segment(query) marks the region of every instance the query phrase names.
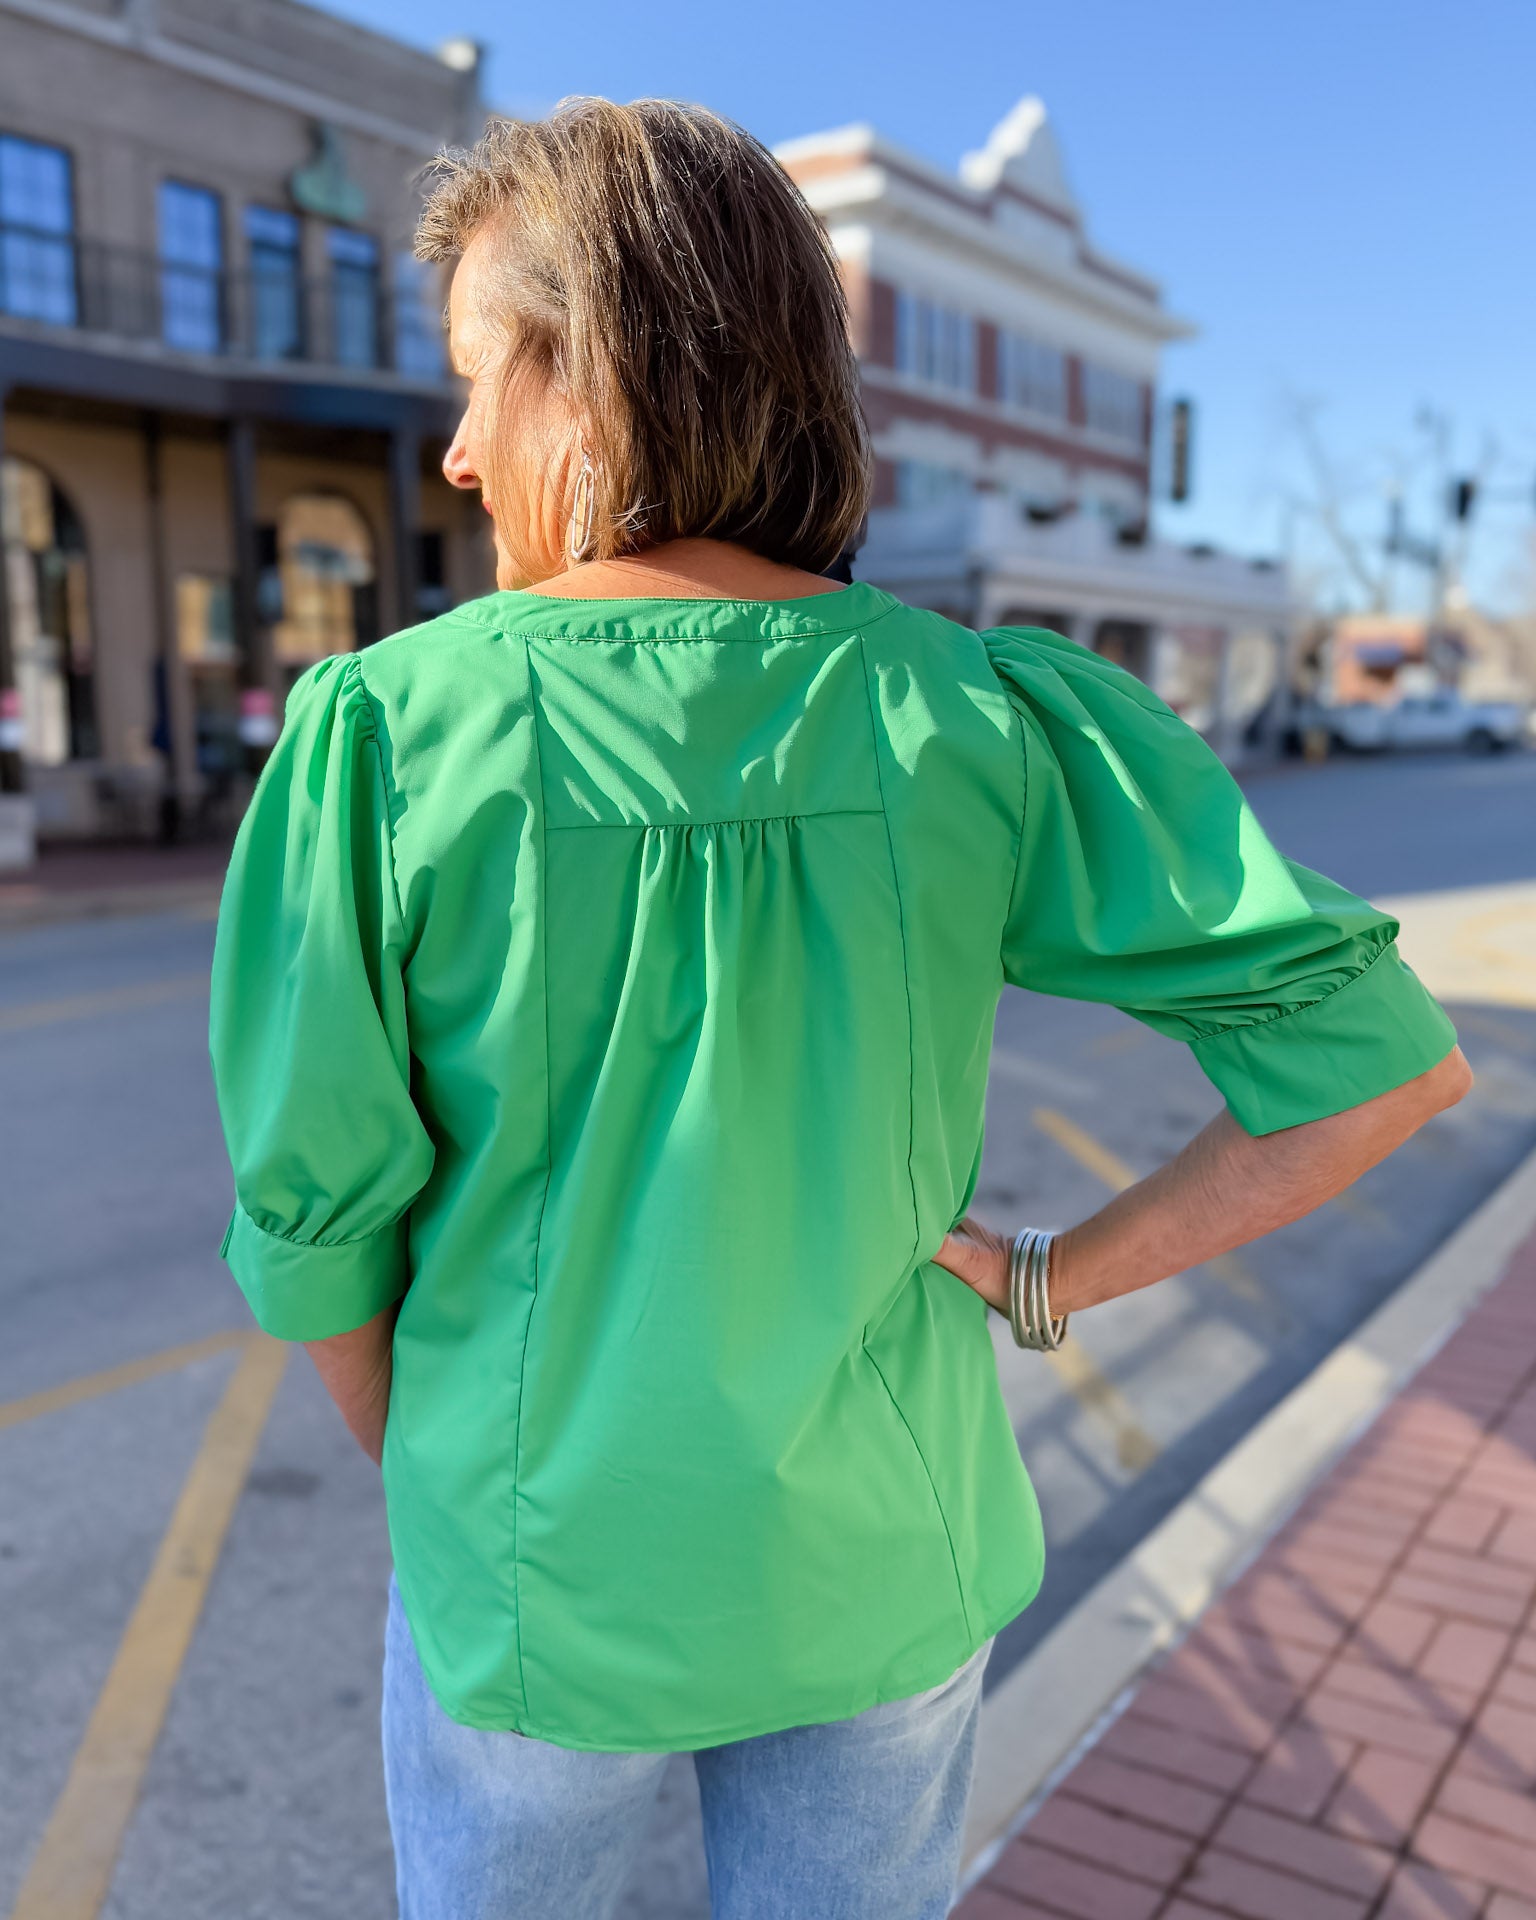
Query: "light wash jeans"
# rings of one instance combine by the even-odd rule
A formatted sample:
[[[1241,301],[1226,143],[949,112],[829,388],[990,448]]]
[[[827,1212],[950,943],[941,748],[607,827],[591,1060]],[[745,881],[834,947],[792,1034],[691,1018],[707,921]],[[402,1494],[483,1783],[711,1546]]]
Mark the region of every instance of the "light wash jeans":
[[[772,1733],[695,1753],[714,1920],[943,1920],[953,1902],[988,1644],[941,1686],[842,1721]],[[401,1920],[607,1920],[630,1875],[656,1799],[667,1754],[577,1752],[511,1732],[470,1730],[449,1718],[426,1684],[397,1589],[391,1581],[384,1675],[383,1746]]]

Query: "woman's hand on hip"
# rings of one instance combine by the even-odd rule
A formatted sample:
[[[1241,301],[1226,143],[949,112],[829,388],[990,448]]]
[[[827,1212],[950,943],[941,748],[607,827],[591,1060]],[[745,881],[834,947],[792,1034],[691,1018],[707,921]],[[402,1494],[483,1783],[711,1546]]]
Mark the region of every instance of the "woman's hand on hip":
[[[1056,1316],[1108,1301],[1222,1255],[1317,1209],[1382,1160],[1428,1120],[1463,1097],[1471,1084],[1471,1070],[1457,1047],[1432,1069],[1351,1109],[1253,1137],[1224,1109],[1169,1162],[1115,1196],[1092,1217],[1056,1235],[1050,1250],[1050,1308]],[[965,1215],[932,1258],[1000,1312],[1007,1312],[1011,1238],[994,1232]]]
[[[1007,1313],[1011,1238],[997,1233],[966,1215],[945,1237],[933,1260],[973,1289],[990,1306],[1001,1313]]]

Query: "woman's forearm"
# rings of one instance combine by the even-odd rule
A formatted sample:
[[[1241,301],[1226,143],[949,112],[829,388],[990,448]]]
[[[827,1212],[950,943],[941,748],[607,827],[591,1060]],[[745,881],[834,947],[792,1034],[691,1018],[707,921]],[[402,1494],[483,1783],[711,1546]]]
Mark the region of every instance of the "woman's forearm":
[[[354,1437],[376,1463],[381,1460],[392,1378],[392,1345],[398,1302],[353,1331],[306,1343],[322,1381]]]
[[[1051,1306],[1056,1314],[1099,1304],[1199,1265],[1312,1212],[1385,1158],[1432,1116],[1459,1100],[1471,1085],[1471,1071],[1457,1047],[1438,1066],[1395,1089],[1339,1114],[1258,1137],[1248,1135],[1225,1109],[1167,1164],[1111,1200],[1092,1217],[1058,1235],[1051,1257]],[[1006,1309],[1007,1239],[968,1223],[947,1239],[936,1258],[1001,1311]]]
[[[1362,1105],[1328,1117],[1257,1137],[1248,1135],[1224,1108],[1175,1158],[1059,1238],[1052,1260],[1052,1300],[1057,1312],[1092,1306],[1191,1268],[1282,1227],[1325,1204],[1397,1148],[1431,1116],[1460,1098],[1470,1084],[1470,1071],[1458,1049],[1435,1069]]]

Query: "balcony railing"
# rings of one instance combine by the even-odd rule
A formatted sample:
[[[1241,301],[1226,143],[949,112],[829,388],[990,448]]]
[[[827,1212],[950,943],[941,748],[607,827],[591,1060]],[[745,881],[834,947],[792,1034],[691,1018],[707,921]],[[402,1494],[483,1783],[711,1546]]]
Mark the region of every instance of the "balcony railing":
[[[263,264],[241,271],[163,260],[149,253],[36,228],[0,223],[0,316],[160,346],[169,352],[267,364],[386,371],[422,383],[446,380],[439,302],[428,283],[415,277],[393,286],[351,264],[323,279],[306,278],[285,263]]]

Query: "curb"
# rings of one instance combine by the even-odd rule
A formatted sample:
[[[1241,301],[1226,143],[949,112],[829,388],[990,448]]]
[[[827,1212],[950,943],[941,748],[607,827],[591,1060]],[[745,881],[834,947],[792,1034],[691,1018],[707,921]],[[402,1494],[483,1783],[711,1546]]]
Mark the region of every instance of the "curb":
[[[1496,1279],[1536,1223],[1536,1150],[1532,1152],[1385,1302],[1255,1426],[1118,1566],[1105,1576],[984,1702],[964,1848],[963,1890],[979,1879],[1054,1784],[1112,1716],[1150,1661],[1181,1634],[1274,1532],[1309,1489],[1455,1329]]]

